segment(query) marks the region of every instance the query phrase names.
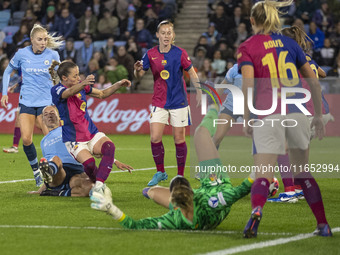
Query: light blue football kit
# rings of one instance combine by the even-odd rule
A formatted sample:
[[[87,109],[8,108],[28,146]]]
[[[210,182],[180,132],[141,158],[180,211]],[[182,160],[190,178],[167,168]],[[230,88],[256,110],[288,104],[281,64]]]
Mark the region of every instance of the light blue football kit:
[[[10,61],[8,71],[4,74],[3,89],[3,95],[7,95],[7,89],[9,81],[9,75],[7,78],[5,74],[10,74],[13,70],[17,70],[21,69],[22,73],[22,85],[19,99],[19,103],[29,107],[41,107],[53,104],[50,90],[53,85],[48,69],[52,63],[52,60],[60,61],[57,51],[47,48],[40,54],[35,54],[32,49],[32,46],[28,46],[22,49],[19,49],[12,59]]]

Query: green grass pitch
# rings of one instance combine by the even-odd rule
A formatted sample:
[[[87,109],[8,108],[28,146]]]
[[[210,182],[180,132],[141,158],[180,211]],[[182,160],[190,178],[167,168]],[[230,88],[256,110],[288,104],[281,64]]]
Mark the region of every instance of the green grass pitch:
[[[236,203],[227,219],[215,230],[206,232],[176,231],[138,231],[126,230],[104,213],[92,210],[89,198],[40,197],[26,192],[35,189],[34,182],[32,173],[21,146],[19,154],[7,154],[0,152],[0,254],[138,254],[201,254],[221,250],[244,247],[245,245],[261,243],[267,241],[274,241],[276,245],[269,247],[265,243],[264,248],[242,252],[237,254],[293,254],[340,254],[339,241],[340,233],[336,232],[332,238],[311,237],[306,239],[282,244],[282,240],[295,237],[300,234],[311,233],[315,228],[316,222],[306,202],[302,200],[295,204],[266,204],[260,226],[258,239],[246,240],[242,238],[242,231],[250,215],[250,195]],[[112,191],[114,203],[126,213],[136,219],[151,216],[159,216],[167,211],[143,197],[141,192],[155,172],[148,136],[137,136],[117,135],[111,137],[116,146],[116,158],[131,165],[136,169],[143,169],[132,173],[119,172],[114,168],[107,182]],[[339,178],[319,178],[318,181],[323,195],[327,218],[333,230],[340,227]],[[239,166],[252,164],[250,139],[242,137],[226,137],[220,152],[224,162]],[[339,150],[340,138],[329,137],[321,141],[313,141],[311,146],[310,161],[316,163],[324,163],[339,164]],[[165,136],[163,140],[165,148],[165,165],[171,168],[166,169],[170,179],[177,174],[176,168],[171,167],[176,165],[175,150],[172,137]],[[0,147],[11,146],[12,135],[0,135]],[[35,135],[34,140],[39,157],[41,157],[40,142],[42,136]],[[190,179],[194,188],[199,186],[198,180]],[[233,179],[234,184],[240,183],[242,179]],[[168,187],[169,180],[160,184]],[[184,174],[189,177],[189,167]],[[20,182],[7,182],[13,180],[25,180]],[[229,254],[233,254],[229,249]]]

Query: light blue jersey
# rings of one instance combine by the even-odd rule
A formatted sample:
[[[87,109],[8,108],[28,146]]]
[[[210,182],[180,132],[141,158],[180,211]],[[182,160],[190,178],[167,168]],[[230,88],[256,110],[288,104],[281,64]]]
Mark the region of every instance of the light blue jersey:
[[[24,105],[28,107],[41,107],[53,104],[52,103],[52,99],[50,91],[53,84],[48,70],[53,60],[60,62],[59,54],[54,50],[47,48],[40,54],[35,54],[32,49],[32,46],[28,46],[17,51],[17,52],[11,60],[9,66],[15,70],[21,69],[22,73],[22,85],[19,99],[19,103]],[[3,84],[7,88],[8,84]]]
[[[236,86],[240,89],[242,90],[242,75],[238,73],[238,65],[236,64],[231,68],[229,69],[225,77],[225,79],[227,82]],[[231,92],[227,89],[223,92],[226,94],[228,94],[225,100],[222,105],[226,108],[232,112],[233,112],[233,97]]]
[[[62,127],[59,127],[51,131],[41,140],[41,144],[40,144],[42,151],[43,156],[48,160],[50,160],[55,156],[57,155],[61,160],[63,164],[71,164],[83,166],[78,162],[77,162],[67,150],[65,145],[62,140]]]

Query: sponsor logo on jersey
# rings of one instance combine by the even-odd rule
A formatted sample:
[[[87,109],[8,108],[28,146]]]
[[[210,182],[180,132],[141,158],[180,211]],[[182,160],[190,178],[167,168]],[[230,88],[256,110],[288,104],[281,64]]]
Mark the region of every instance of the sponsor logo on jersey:
[[[167,64],[167,60],[162,60],[161,64],[164,66]]]
[[[152,57],[152,60],[155,60],[159,57]]]
[[[209,206],[213,208],[216,208],[217,207],[219,202],[217,198],[215,197],[210,197],[208,203]]]
[[[168,71],[166,70],[162,70],[160,74],[160,75],[163,80],[167,80],[168,79],[170,75]]]
[[[26,68],[25,71],[29,73],[33,72],[36,73],[42,73],[40,72],[44,73],[48,73],[48,69],[46,68]]]
[[[86,106],[86,102],[83,102],[80,107],[80,109],[84,112],[85,112]]]

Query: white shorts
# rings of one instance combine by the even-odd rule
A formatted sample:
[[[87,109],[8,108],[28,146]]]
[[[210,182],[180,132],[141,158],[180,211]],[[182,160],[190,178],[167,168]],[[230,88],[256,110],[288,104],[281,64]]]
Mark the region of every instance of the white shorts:
[[[190,107],[188,106],[182,108],[174,109],[166,109],[154,106],[152,106],[152,109],[150,117],[150,123],[162,123],[168,125],[169,125],[169,117],[170,119],[170,124],[174,127],[183,127],[191,125],[192,122],[191,119]]]
[[[307,116],[301,113],[292,113],[285,116],[277,114],[268,116],[262,119],[262,122],[258,121],[251,126],[260,125],[260,127],[253,127],[253,154],[261,153],[270,154],[274,154],[283,155],[286,153],[285,146],[287,140],[288,149],[300,149],[304,150],[308,149],[310,138],[311,131],[310,127],[310,123]],[[275,121],[271,121],[271,119],[275,119]]]
[[[95,135],[90,141],[86,142],[66,142],[65,145],[69,153],[75,158],[77,158],[78,153],[83,150],[88,150],[93,156],[93,149],[94,145],[102,138],[107,136],[104,133],[100,132],[99,132],[95,134]]]

